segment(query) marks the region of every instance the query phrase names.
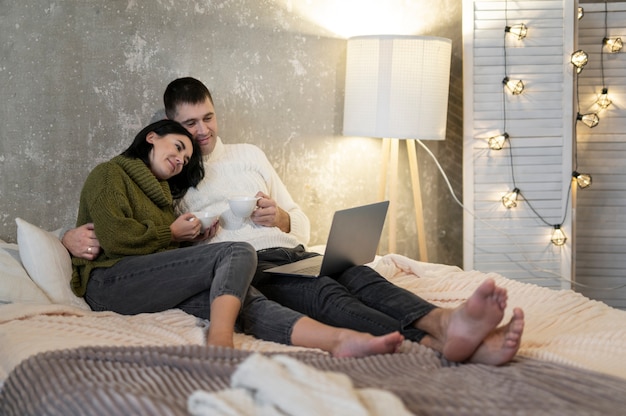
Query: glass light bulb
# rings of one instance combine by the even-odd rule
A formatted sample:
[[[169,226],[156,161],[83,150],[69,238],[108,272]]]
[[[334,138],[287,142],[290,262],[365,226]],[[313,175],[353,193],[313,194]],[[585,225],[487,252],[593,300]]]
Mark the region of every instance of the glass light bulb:
[[[517,206],[517,199],[520,191],[518,188],[514,188],[513,191],[509,192],[502,197],[502,202],[504,206],[508,209],[513,208]]]
[[[584,124],[590,128],[592,128],[598,125],[599,121],[599,117],[596,113],[592,113],[582,114],[579,113],[577,116],[577,120],[584,122],[582,123]]]
[[[506,26],[505,28],[505,32],[510,33],[515,36],[516,36],[519,41],[527,36],[528,28],[522,23],[520,24],[518,24],[510,26]]]
[[[579,188],[583,189],[589,187],[592,183],[592,179],[591,175],[587,174],[581,174],[577,172],[575,172],[575,177]]]
[[[582,50],[578,50],[571,55],[571,62],[576,68],[577,73],[581,72],[588,61],[588,57],[587,53]]]
[[[559,246],[560,246],[564,245],[567,239],[567,238],[563,232],[560,227],[560,225],[554,225],[554,230],[552,234],[551,241],[554,245]]]
[[[518,95],[522,93],[524,89],[524,85],[522,81],[520,80],[511,80],[507,77],[503,78],[503,83],[509,90],[513,95]]]
[[[615,53],[620,52],[623,46],[622,40],[618,37],[619,38],[605,38],[604,41],[608,48],[611,53]]]
[[[605,109],[611,105],[612,101],[609,99],[608,94],[608,88],[603,88],[601,93],[598,97],[598,98],[596,102],[601,109]]]
[[[488,139],[488,144],[490,149],[495,150],[501,150],[503,147],[505,142],[509,137],[508,133],[504,133],[499,135],[493,136]]]

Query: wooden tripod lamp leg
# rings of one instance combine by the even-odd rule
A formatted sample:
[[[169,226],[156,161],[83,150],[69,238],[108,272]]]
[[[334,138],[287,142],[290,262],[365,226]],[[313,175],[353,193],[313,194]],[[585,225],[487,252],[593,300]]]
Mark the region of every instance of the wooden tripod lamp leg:
[[[387,176],[390,175],[389,194],[389,199],[390,203],[389,212],[389,226],[388,253],[396,253],[397,231],[397,209],[398,177],[399,139],[383,138],[382,159],[379,186],[379,200],[384,200],[387,188]],[[425,227],[421,195],[421,188],[417,161],[415,140],[406,140],[410,171],[416,222],[417,228],[420,261],[428,262]]]
[[[399,140],[395,139],[383,138],[382,159],[380,175],[379,190],[379,201],[384,200],[387,188],[387,177],[389,176],[390,180],[388,192],[389,194],[389,215],[388,230],[389,234],[388,243],[388,253],[394,253],[396,249],[397,219],[397,202],[399,145]]]
[[[389,156],[390,164],[390,168],[389,170],[390,174],[389,197],[390,204],[389,209],[389,253],[396,253],[397,229],[397,212],[398,190],[398,170],[399,148],[399,139],[390,139],[391,141],[390,158]]]
[[[421,187],[420,183],[416,152],[415,141],[411,139],[406,140],[408,157],[409,161],[411,180],[417,228],[419,250],[420,260],[424,262],[428,262],[427,248],[426,243],[426,238],[423,212],[421,194]]]
[[[388,167],[390,155],[391,139],[385,137],[382,144],[382,155],[380,175],[379,180],[379,190],[378,197],[379,201],[385,200],[386,188],[386,183],[388,171]]]

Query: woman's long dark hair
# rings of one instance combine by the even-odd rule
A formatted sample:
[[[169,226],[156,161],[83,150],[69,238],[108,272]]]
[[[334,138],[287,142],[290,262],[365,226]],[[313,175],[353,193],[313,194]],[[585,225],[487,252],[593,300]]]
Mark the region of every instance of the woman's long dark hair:
[[[186,136],[190,139],[193,147],[193,152],[188,162],[179,174],[168,179],[170,190],[174,199],[180,199],[185,195],[189,187],[194,187],[203,179],[205,174],[202,160],[201,151],[199,146],[192,136],[182,125],[175,121],[164,119],[151,124],[143,128],[136,136],[132,144],[121,154],[128,157],[141,159],[148,167],[150,166],[149,155],[154,145],[145,140],[149,133],[153,132],[162,137],[168,134],[178,134]]]

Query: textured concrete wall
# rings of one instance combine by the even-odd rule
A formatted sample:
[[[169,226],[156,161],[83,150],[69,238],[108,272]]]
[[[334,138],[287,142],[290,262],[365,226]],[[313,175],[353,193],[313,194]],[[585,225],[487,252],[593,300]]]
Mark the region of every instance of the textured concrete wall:
[[[380,142],[376,139],[350,138],[341,136],[346,40],[321,23],[327,15],[337,19],[338,14],[320,7],[336,7],[351,1],[259,0],[110,0],[0,1],[0,79],[2,84],[0,106],[0,239],[15,241],[15,217],[20,217],[49,230],[74,223],[80,190],[87,173],[97,164],[124,150],[137,132],[161,109],[162,93],[167,83],[178,76],[194,76],[205,82],[213,92],[220,125],[220,135],[226,143],[249,142],[262,147],[312,222],[312,244],[324,243],[333,210],[376,200]],[[441,11],[434,13],[432,1],[392,1],[382,0],[375,2],[382,11],[393,6],[408,28],[401,33],[438,35],[453,38],[453,61],[448,140],[430,144],[461,195],[461,2],[449,0],[437,3]],[[433,162],[418,148],[425,205],[430,261],[455,264],[462,263],[462,217],[460,208],[454,205]],[[403,183],[397,252],[417,258],[417,242],[408,185]],[[346,22],[369,18],[358,14],[364,3],[354,2],[354,11],[345,16]],[[409,179],[405,149],[402,154],[401,177]]]

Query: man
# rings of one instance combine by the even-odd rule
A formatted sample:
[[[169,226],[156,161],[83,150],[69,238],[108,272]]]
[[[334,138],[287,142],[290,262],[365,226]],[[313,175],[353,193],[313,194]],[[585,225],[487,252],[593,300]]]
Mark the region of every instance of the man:
[[[510,361],[519,348],[524,322],[522,309],[515,308],[510,322],[498,328],[506,306],[506,290],[498,287],[490,280],[485,281],[464,304],[454,309],[438,308],[409,292],[392,284],[367,266],[356,266],[338,276],[307,279],[275,276],[262,272],[267,268],[315,255],[304,250],[309,238],[310,226],[308,219],[294,201],[262,151],[258,147],[247,144],[226,145],[219,139],[217,120],[211,94],[204,84],[194,78],[180,78],[169,84],[163,97],[167,117],[181,123],[201,146],[206,173],[205,178],[195,189],[190,189],[179,208],[183,211],[205,211],[222,216],[223,225],[211,241],[247,241],[257,250],[258,266],[252,285],[252,300],[262,296],[256,290],[271,300],[326,324],[381,335],[398,330],[407,338],[437,350],[450,361],[470,361],[498,365]],[[256,195],[260,198],[250,220],[233,226],[226,200],[232,194]],[[77,230],[92,248],[92,255],[99,250],[92,230]],[[63,243],[86,256],[85,248],[67,233]]]

